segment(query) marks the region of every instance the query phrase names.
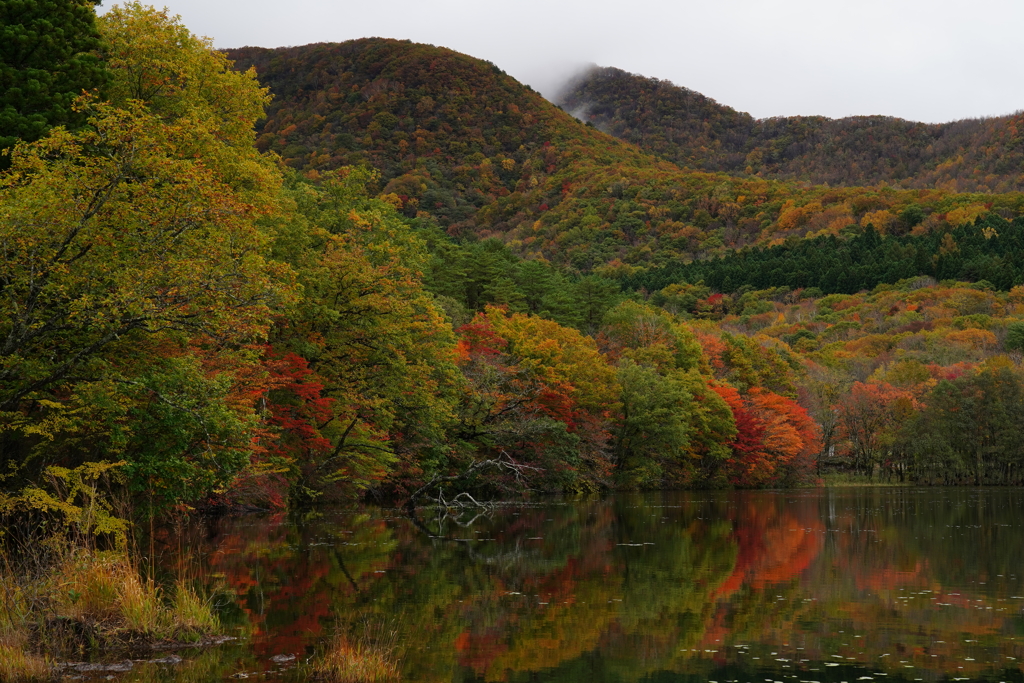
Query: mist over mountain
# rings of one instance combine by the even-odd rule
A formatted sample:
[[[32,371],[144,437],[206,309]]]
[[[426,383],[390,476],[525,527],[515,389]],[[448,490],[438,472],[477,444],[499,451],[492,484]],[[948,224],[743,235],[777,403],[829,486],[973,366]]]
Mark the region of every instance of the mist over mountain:
[[[834,119],[815,115],[758,119],[695,92],[667,81],[644,77],[614,68],[594,66],[573,78],[555,99],[556,104],[602,130],[686,168],[838,186],[873,185],[882,182],[908,188],[940,187],[951,191],[1000,192],[1024,190],[1024,152],[1019,131],[1024,129],[1024,116],[1020,113],[995,118],[969,119],[941,124],[925,124],[887,116],[862,116]]]

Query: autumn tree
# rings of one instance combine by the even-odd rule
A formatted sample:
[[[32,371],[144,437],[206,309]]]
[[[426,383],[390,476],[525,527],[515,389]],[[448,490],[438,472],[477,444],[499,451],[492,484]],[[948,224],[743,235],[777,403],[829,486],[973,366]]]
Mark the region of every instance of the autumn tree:
[[[721,397],[711,389],[708,363],[697,337],[689,327],[677,322],[665,312],[640,303],[625,301],[606,313],[600,337],[612,358],[617,359],[619,382],[622,388],[621,409],[615,433],[615,450],[620,481],[627,486],[687,485],[699,482],[712,483],[729,451],[726,445],[735,436],[735,425],[728,407]]]
[[[839,435],[839,415],[838,406],[841,399],[849,390],[850,383],[845,373],[838,369],[813,364],[809,369],[804,384],[809,398],[810,414],[820,428],[821,448],[816,458],[816,472],[821,473],[823,461],[833,458]]]
[[[708,368],[704,352],[692,330],[686,326],[678,323],[665,311],[632,301],[624,301],[605,314],[601,331],[601,337],[610,355],[616,358],[625,357],[663,369],[674,368],[685,370]]]
[[[819,429],[804,408],[792,400],[764,389],[754,388],[744,397],[731,387],[720,385],[714,389],[730,406],[737,428],[735,439],[728,444],[733,452],[725,467],[730,483],[741,486],[761,486],[771,483],[795,483],[806,479],[812,468],[813,457],[820,451]]]
[[[457,330],[459,364],[469,388],[460,403],[453,433],[461,444],[476,451],[475,459],[506,457],[530,469],[522,485],[549,490],[593,490],[608,485],[612,467],[609,441],[611,421],[619,396],[615,373],[592,339],[573,329],[534,315],[511,313],[497,307],[490,307]],[[463,462],[473,464],[463,453]]]
[[[806,481],[813,467],[813,457],[820,452],[821,445],[819,429],[805,408],[792,399],[761,388],[754,388],[749,393],[749,403],[751,410],[764,429],[761,452],[768,457],[764,461],[770,464],[765,473],[778,483],[792,484]]]
[[[856,382],[839,406],[839,426],[841,438],[845,440],[855,468],[872,477],[875,469],[893,457],[895,449],[900,447],[899,442],[902,428],[921,406],[912,392],[884,383],[868,383]]]
[[[188,500],[225,485],[247,465],[258,418],[254,405],[266,379],[257,370],[273,307],[291,298],[288,269],[267,259],[267,237],[258,224],[273,212],[273,201],[256,201],[274,194],[281,181],[271,164],[256,155],[246,134],[213,142],[207,133],[219,117],[240,130],[253,125],[265,96],[252,79],[230,73],[227,63],[218,62],[224,82],[236,85],[218,92],[219,111],[199,113],[184,103],[175,113],[154,111],[146,100],[131,99],[113,105],[84,97],[80,102],[89,125],[77,132],[56,128],[49,137],[14,148],[11,170],[0,183],[0,388],[3,455],[8,471],[27,476],[59,458],[65,464],[92,458],[124,458],[131,489],[163,505]],[[165,56],[165,66],[204,58],[210,49],[200,42],[183,45],[171,39],[184,31],[174,20],[139,5],[117,13],[137,29],[107,36],[111,52],[132,50],[117,40],[172,43]],[[114,68],[111,88],[116,92],[128,72]],[[202,83],[191,81],[181,87],[183,101]]]
[[[255,123],[264,117],[264,109],[271,99],[268,89],[259,84],[254,70],[236,70],[223,53],[214,50],[210,39],[193,35],[178,18],[135,1],[110,8],[98,21],[106,63],[112,75],[107,98],[115,107],[129,107],[131,102],[143,102],[148,112],[166,126],[163,131],[165,142],[184,158],[199,159],[257,213],[266,216],[277,214],[281,178],[275,163],[255,149]]]
[[[455,363],[452,329],[422,284],[422,269],[426,259],[425,248],[390,202],[370,196],[366,188],[375,178],[369,171],[346,168],[324,176],[315,184],[293,180],[288,195],[295,204],[295,215],[280,227],[273,250],[294,267],[303,292],[302,299],[286,313],[271,337],[275,354],[294,354],[304,360],[319,388],[315,398],[330,400],[319,408],[302,408],[309,426],[318,437],[299,452],[293,452],[292,469],[298,497],[316,496],[330,490],[335,495],[350,495],[382,481],[403,458],[413,461],[439,456],[445,449],[445,427],[451,420],[460,381]],[[295,395],[271,413],[294,413]]]

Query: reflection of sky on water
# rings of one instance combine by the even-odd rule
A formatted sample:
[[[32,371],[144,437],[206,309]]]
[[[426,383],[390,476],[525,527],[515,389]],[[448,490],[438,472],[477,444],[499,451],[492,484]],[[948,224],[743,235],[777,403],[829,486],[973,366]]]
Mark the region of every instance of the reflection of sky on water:
[[[364,639],[368,624],[397,629],[405,680],[418,681],[769,681],[937,680],[963,678],[1021,682],[1024,655],[1023,492],[997,489],[836,489],[820,491],[637,494],[545,505],[499,507],[484,514],[469,511],[439,519],[424,510],[416,521],[388,511],[331,512],[303,517],[226,518],[166,540],[168,567],[173,567],[171,548],[188,548],[184,567],[202,564],[228,623],[246,635],[240,643],[189,657],[184,665],[133,674],[134,680],[215,680],[243,672],[268,680],[304,680],[303,664],[335,632]],[[296,654],[294,662],[275,664],[271,657]]]

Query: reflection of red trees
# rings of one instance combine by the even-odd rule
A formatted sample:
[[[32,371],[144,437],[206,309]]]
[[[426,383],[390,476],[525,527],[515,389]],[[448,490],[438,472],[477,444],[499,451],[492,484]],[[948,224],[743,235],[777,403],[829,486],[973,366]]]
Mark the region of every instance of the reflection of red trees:
[[[291,549],[296,539],[288,537],[289,530],[284,514],[275,515],[272,522],[246,527],[240,532],[220,534],[217,538],[209,561],[211,573],[219,574],[238,599],[238,605],[246,614],[253,630],[253,649],[258,656],[267,657],[277,654],[296,654],[304,652],[311,636],[320,636],[331,615],[330,607],[340,593],[350,593],[355,590],[345,578],[339,577],[337,567],[320,553],[294,553]],[[352,578],[362,586],[372,575],[364,573]],[[267,614],[273,614],[273,624],[267,621]],[[383,522],[376,524],[383,530]]]
[[[478,674],[485,672],[489,669],[494,660],[508,651],[507,636],[503,629],[495,628],[479,633],[468,630],[461,632],[455,640],[455,647],[459,655],[458,661],[460,666],[470,668]]]
[[[242,539],[235,536],[225,538],[226,545],[213,558],[214,570],[223,574],[225,581],[240,598],[239,605],[247,615],[253,628],[253,646],[257,656],[303,653],[309,636],[322,634],[322,621],[329,616],[330,596],[325,582],[329,571],[329,564],[312,560],[307,556],[260,557],[260,546],[266,548],[285,543],[285,539],[270,541],[273,545],[239,543]],[[267,625],[266,614],[272,606],[276,624]],[[246,545],[237,555],[226,548]]]
[[[734,535],[738,548],[736,563],[732,575],[715,591],[718,598],[728,597],[745,585],[754,590],[761,590],[770,585],[789,581],[799,576],[817,556],[821,549],[824,529],[818,514],[809,514],[801,519],[796,516],[793,510],[764,505],[762,501],[751,500],[733,516]]]
[[[737,556],[732,574],[717,588],[712,597],[721,601],[706,623],[702,644],[706,647],[722,644],[732,631],[729,621],[730,606],[727,600],[745,586],[752,591],[762,591],[774,585],[783,584],[798,578],[813,562],[822,548],[824,527],[815,508],[783,507],[784,502],[768,504],[765,499],[747,499],[745,504],[731,515],[734,527],[732,536],[737,545]]]

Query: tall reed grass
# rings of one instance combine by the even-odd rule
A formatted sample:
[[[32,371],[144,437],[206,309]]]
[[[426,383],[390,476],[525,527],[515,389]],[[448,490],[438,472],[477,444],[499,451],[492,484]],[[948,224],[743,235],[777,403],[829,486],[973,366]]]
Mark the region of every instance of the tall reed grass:
[[[208,601],[203,600],[185,581],[178,581],[168,595],[152,581],[146,581],[124,553],[114,552],[77,554],[57,570],[59,577],[52,598],[63,617],[98,626],[111,638],[158,640],[189,640],[217,630],[219,623]]]
[[[11,570],[6,557],[0,554],[0,682],[25,683],[50,679],[51,667],[46,659],[30,650],[29,638],[30,634],[29,625],[32,619],[36,587],[18,579]]]
[[[364,626],[363,633],[354,637],[344,634],[337,635],[322,656],[313,666],[313,674],[317,679],[334,683],[388,683],[399,680],[401,674],[396,654],[397,650],[397,629],[386,629],[382,626],[375,627],[368,624]]]
[[[53,676],[48,660],[75,656],[86,650],[144,646],[159,641],[194,642],[219,630],[220,625],[209,601],[204,599],[183,579],[167,590],[146,579],[124,551],[101,551],[76,548],[44,568],[34,564],[31,571],[17,571],[9,559],[0,554],[0,682],[13,682],[47,680]]]
[[[52,670],[50,664],[42,657],[27,651],[25,643],[16,638],[7,640],[0,635],[0,681],[7,683],[34,683],[40,681],[46,681],[52,679]]]

